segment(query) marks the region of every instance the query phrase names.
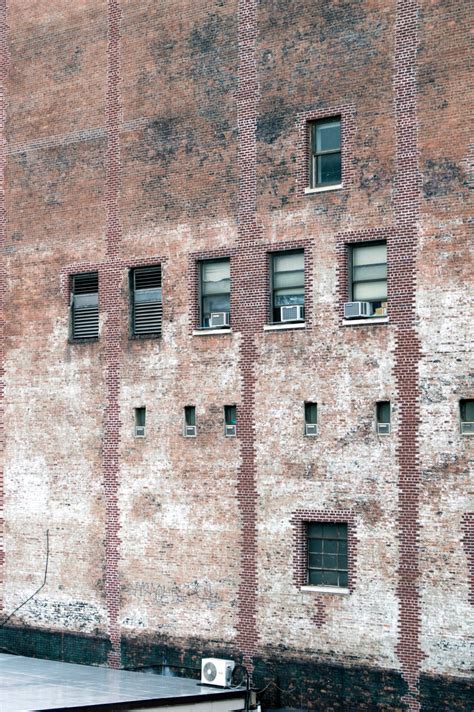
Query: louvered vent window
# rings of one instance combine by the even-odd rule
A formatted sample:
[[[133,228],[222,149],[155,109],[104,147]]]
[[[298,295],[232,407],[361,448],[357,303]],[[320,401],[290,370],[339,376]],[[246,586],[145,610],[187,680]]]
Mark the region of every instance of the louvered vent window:
[[[133,299],[133,335],[137,336],[148,335],[160,336],[162,331],[162,292],[161,265],[149,268],[141,268],[133,270],[132,277]]]
[[[99,335],[98,294],[98,272],[89,273],[74,275],[72,279],[72,339],[77,340],[96,339]]]

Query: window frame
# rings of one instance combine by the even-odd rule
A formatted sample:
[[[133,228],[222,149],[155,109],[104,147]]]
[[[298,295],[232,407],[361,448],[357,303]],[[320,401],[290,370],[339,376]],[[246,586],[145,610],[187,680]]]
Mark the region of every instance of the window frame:
[[[332,588],[345,590],[349,588],[349,558],[348,554],[349,540],[349,526],[347,521],[308,521],[305,525],[306,553],[306,584],[308,587],[323,588]],[[320,526],[324,533],[324,528],[345,528],[345,537],[334,537],[324,536],[318,537],[309,535],[309,530],[311,526]],[[339,582],[341,577],[344,583],[317,583],[311,582],[311,572],[321,572],[321,577],[328,573],[336,573]],[[346,561],[345,568],[323,566],[324,558],[329,556],[338,558],[345,557]],[[344,543],[345,549],[345,553],[340,553],[337,547],[335,552],[324,552],[324,542],[339,542]],[[314,541],[321,541],[321,553],[311,552],[310,539]],[[313,556],[321,556],[321,566],[310,566],[310,557]]]
[[[231,291],[232,287],[231,280],[231,260],[230,256],[225,255],[223,256],[199,259],[197,264],[198,270],[198,328],[204,330],[213,330],[224,329],[229,330],[231,327]],[[229,308],[227,312],[229,324],[220,326],[212,326],[204,324],[204,309],[203,304],[205,296],[203,293],[203,269],[205,264],[214,263],[228,262],[229,266],[229,289],[228,294],[229,300]],[[219,297],[228,293],[224,293],[219,293]]]
[[[470,403],[474,404],[474,398],[460,398],[459,401],[459,426],[461,435],[466,436],[474,436],[474,420],[468,420],[467,417],[463,417],[463,409]],[[469,427],[463,427],[467,425]]]
[[[93,343],[99,341],[100,329],[99,310],[100,306],[99,301],[99,270],[89,270],[85,272],[78,272],[70,275],[70,298],[69,341],[76,344],[81,343]],[[78,310],[75,304],[76,297],[86,295],[84,294],[96,295],[97,321],[97,333],[92,336],[75,336],[75,316]],[[79,277],[91,277],[95,275],[97,279],[97,292],[86,292],[82,295],[75,292],[76,279]]]
[[[308,139],[309,144],[308,149],[309,158],[308,169],[308,190],[313,191],[324,190],[333,188],[342,187],[343,174],[342,155],[342,115],[335,115],[311,120],[307,121],[308,131]],[[340,173],[339,180],[328,182],[318,182],[317,178],[318,174],[319,157],[327,155],[336,155],[340,155]],[[317,131],[318,127],[339,122],[339,130],[340,136],[338,149],[333,149],[317,151]]]
[[[318,403],[314,401],[304,401],[304,435],[309,437],[313,437],[318,434],[319,427],[318,426]],[[312,416],[308,417],[311,412],[311,409],[314,405],[315,411],[315,417],[314,421],[310,420]]]
[[[306,252],[304,247],[297,247],[286,249],[269,252],[269,304],[268,325],[277,325],[286,324],[290,325],[299,324],[304,325],[306,321]],[[303,305],[293,305],[303,307],[303,320],[283,321],[281,320],[275,321],[274,317],[276,308],[281,310],[281,304],[278,308],[274,305],[275,293],[276,289],[274,285],[275,281],[274,260],[278,257],[297,253],[301,253],[303,258],[303,281],[302,285],[303,295]]]
[[[389,283],[388,268],[388,244],[385,238],[380,240],[373,240],[348,243],[347,247],[348,251],[347,266],[348,286],[347,290],[348,294],[348,302],[370,302],[372,305],[380,303],[382,306],[385,301],[385,307],[381,306],[376,308],[385,309],[385,313],[377,314],[374,307],[373,314],[366,319],[381,318],[388,316],[388,287]],[[385,264],[387,273],[385,278],[387,294],[385,300],[355,299],[354,296],[354,284],[374,282],[380,282],[380,279],[370,279],[354,281],[353,277],[354,261],[354,253],[358,248],[385,245],[387,253],[386,263],[375,263],[378,265]]]
[[[161,338],[163,333],[163,267],[161,263],[152,265],[136,266],[129,269],[129,296],[130,306],[129,329],[129,334],[131,339],[154,339]],[[155,300],[156,303],[161,305],[161,322],[159,330],[137,333],[135,330],[136,315],[135,308],[137,301],[135,295],[136,291],[136,274],[139,272],[150,272],[155,269],[159,268],[160,274],[160,287],[155,288],[160,290],[161,301]],[[151,304],[154,301],[147,302]]]

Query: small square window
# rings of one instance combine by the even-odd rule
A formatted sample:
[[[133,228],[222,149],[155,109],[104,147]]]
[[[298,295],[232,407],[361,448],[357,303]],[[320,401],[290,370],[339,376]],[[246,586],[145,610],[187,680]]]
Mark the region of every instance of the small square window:
[[[225,405],[224,408],[225,434],[226,437],[236,437],[237,410],[235,405]]]
[[[71,312],[72,339],[81,341],[86,340],[97,339],[99,335],[98,291],[98,272],[78,274],[72,277]]]
[[[146,268],[138,268],[131,271],[132,325],[132,332],[133,336],[161,336],[162,330],[162,317],[163,313],[162,302],[162,283],[161,266],[157,266]]]
[[[228,328],[230,325],[230,258],[206,260],[200,263],[200,324],[201,328]]]
[[[347,537],[347,523],[312,522],[307,524],[306,530],[307,540],[307,585],[322,586],[331,586],[343,588],[348,588],[348,560]]]
[[[146,433],[146,407],[139,407],[135,409],[135,437],[145,437]]]
[[[185,437],[194,437],[197,435],[196,418],[196,411],[195,406],[185,406],[184,411],[184,424],[183,433]]]
[[[474,399],[460,399],[460,415],[461,433],[464,435],[474,435]]]
[[[317,418],[317,404],[313,402],[305,402],[304,406],[305,422],[305,435],[309,436],[313,436],[317,435],[318,431]]]
[[[309,122],[310,134],[310,151],[309,182],[310,188],[328,187],[334,185],[340,185],[342,181],[341,152],[341,119],[341,117]]]
[[[390,434],[391,428],[391,405],[390,401],[378,401],[376,404],[376,419],[377,433],[380,435],[386,435]]]
[[[304,250],[295,250],[290,252],[275,253],[271,255],[271,323],[304,322],[305,281],[304,264]]]
[[[354,309],[357,304],[361,315],[370,317],[385,316],[387,312],[387,246],[385,242],[378,243],[366,243],[352,246],[350,250],[350,261],[349,270],[350,282],[349,287],[350,299]]]

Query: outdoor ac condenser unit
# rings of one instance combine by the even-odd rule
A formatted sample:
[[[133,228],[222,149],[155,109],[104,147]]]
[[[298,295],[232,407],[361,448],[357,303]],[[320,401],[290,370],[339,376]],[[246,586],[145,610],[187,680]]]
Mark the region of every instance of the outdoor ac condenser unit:
[[[229,660],[210,658],[202,658],[201,675],[201,683],[208,685],[211,685],[223,687],[230,687],[232,682],[232,675],[235,665],[233,661]]]

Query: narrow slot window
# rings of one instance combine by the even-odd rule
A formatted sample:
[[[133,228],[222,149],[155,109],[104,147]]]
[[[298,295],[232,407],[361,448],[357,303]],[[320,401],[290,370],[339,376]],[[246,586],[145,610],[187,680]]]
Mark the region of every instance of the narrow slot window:
[[[187,437],[194,437],[197,435],[196,418],[195,406],[185,406],[184,411],[184,435]]]
[[[311,147],[310,170],[310,188],[316,188],[342,184],[341,143],[341,122],[340,117],[328,120],[316,121],[310,123],[310,137]]]
[[[460,410],[461,432],[464,435],[474,435],[474,399],[460,399]]]
[[[84,340],[97,339],[99,335],[98,292],[98,272],[78,274],[72,277],[72,291],[71,300],[72,322],[72,340]]]
[[[271,319],[273,323],[296,322],[304,321],[305,284],[304,263],[304,250],[271,254]]]
[[[376,419],[377,433],[380,435],[386,435],[390,434],[391,430],[391,405],[390,401],[378,401],[376,404]]]
[[[135,409],[135,437],[145,437],[146,433],[146,407],[139,407]]]
[[[224,259],[208,260],[200,262],[200,325],[204,328],[226,328],[230,326],[230,261],[228,257]]]
[[[348,588],[348,551],[347,547],[348,541],[347,523],[312,522],[307,525],[308,584],[318,586],[330,586]]]
[[[317,419],[317,404],[313,402],[305,402],[304,406],[305,426],[305,435],[309,436],[313,436],[317,435],[318,430]]]
[[[162,301],[162,280],[161,267],[160,265],[148,268],[140,268],[132,270],[131,274],[132,288],[132,332],[134,336],[161,336],[162,330],[162,318],[163,314]]]
[[[225,405],[224,408],[225,432],[225,437],[236,437],[237,410],[235,405]]]

